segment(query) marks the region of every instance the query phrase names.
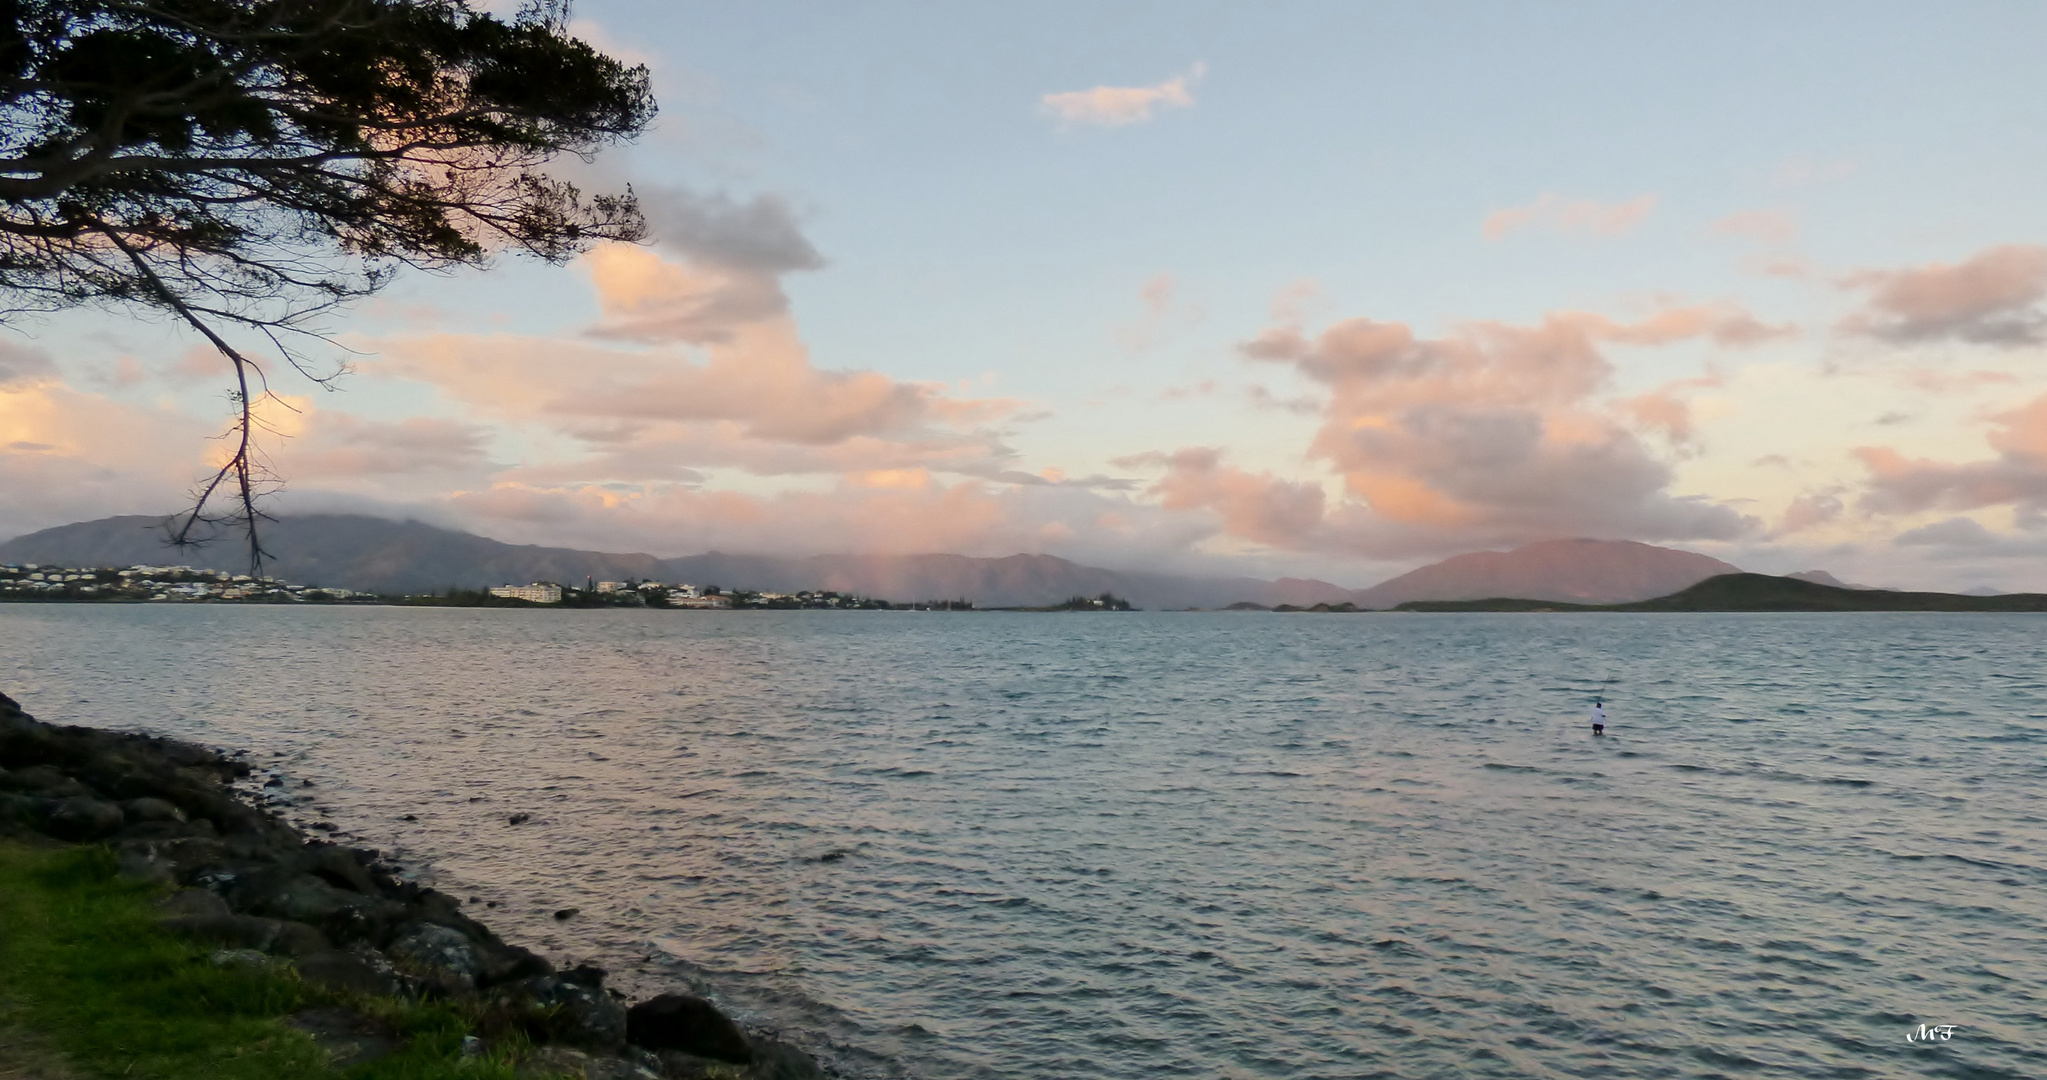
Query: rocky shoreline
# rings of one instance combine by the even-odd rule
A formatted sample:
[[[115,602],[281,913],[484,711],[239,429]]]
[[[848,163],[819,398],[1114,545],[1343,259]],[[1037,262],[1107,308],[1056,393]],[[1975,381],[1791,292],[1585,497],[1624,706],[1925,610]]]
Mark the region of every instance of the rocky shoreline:
[[[478,1019],[475,1048],[514,1034],[536,1047],[528,1062],[535,1073],[599,1080],[809,1080],[826,1075],[811,1057],[763,1033],[744,1029],[700,996],[673,992],[632,1004],[604,986],[605,971],[585,965],[562,971],[534,952],[505,941],[461,910],[460,900],[403,879],[378,853],[305,834],[240,797],[232,784],[252,771],[243,757],[168,738],[43,723],[0,693],[0,837],[26,834],[70,844],[104,844],[114,852],[123,877],[165,887],[159,922],[167,931],[214,949],[214,963],[291,967],[305,982],[340,994],[459,1001]],[[394,1047],[367,1016],[334,1007],[311,1010],[292,1019],[343,1062],[361,1061]]]

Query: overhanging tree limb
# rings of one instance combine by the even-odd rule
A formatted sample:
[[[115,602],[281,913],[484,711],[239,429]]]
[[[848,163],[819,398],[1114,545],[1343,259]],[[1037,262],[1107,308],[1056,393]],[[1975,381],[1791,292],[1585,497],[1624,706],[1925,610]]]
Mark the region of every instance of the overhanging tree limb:
[[[468,0],[0,0],[0,320],[85,304],[159,312],[194,328],[228,360],[236,379],[235,455],[196,494],[174,537],[189,542],[224,484],[237,493],[234,518],[258,563],[252,376],[260,385],[263,370],[229,333],[255,333],[302,373],[324,382],[301,348],[327,339],[322,317],[387,283],[398,268],[480,265],[504,249],[562,262],[601,239],[641,239],[645,225],[632,192],[591,196],[544,171],[562,153],[583,158],[642,131],[655,113],[646,69],[622,64],[567,34],[567,3],[539,0],[508,21],[470,8]]]

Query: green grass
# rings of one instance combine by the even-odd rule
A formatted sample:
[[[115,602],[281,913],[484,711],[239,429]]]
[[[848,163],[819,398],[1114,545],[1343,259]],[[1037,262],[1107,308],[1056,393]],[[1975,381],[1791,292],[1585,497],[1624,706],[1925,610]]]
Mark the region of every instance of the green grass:
[[[464,1059],[459,1049],[471,1021],[453,1006],[339,996],[302,983],[289,969],[250,971],[214,967],[208,951],[171,937],[156,927],[150,906],[156,891],[117,879],[111,854],[101,848],[36,848],[0,839],[0,1026],[15,1028],[37,1047],[58,1051],[80,1077],[160,1078],[164,1080],[275,1080],[281,1076],[365,1080],[512,1080],[521,1045],[506,1043],[487,1055]],[[381,1019],[406,1038],[405,1048],[378,1061],[338,1071],[311,1038],[281,1022],[294,1011],[318,1005],[344,1005]]]

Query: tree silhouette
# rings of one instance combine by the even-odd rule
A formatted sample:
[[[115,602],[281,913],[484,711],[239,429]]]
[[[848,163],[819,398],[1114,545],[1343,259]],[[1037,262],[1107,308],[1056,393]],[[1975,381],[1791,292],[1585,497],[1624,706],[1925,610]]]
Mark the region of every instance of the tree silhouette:
[[[232,367],[234,412],[226,462],[195,491],[192,506],[166,523],[172,542],[186,545],[223,526],[245,532],[253,574],[261,567],[258,496],[273,481],[253,453],[257,401],[268,392],[264,362],[281,361],[325,386],[348,367],[312,363],[307,347],[328,340],[323,317],[386,284],[400,267],[479,266],[506,249],[561,263],[598,240],[642,239],[645,224],[633,192],[589,196],[543,169],[562,153],[583,158],[643,130],[656,110],[645,66],[628,66],[567,34],[567,0],[540,0],[508,20],[447,0],[0,0],[0,321],[77,306],[102,306],[168,317],[203,335]],[[229,340],[239,333],[263,351]]]

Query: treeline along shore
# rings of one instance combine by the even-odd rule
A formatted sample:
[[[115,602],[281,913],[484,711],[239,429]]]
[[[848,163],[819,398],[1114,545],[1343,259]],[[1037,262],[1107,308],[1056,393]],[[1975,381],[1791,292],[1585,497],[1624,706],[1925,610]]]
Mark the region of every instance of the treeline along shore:
[[[407,880],[379,852],[301,833],[272,811],[247,802],[233,785],[252,771],[244,756],[157,736],[45,724],[0,693],[0,1036],[12,1029],[117,1074],[120,1052],[154,1063],[148,1076],[217,1075],[174,1068],[180,1055],[241,1064],[218,1076],[577,1077],[592,1080],[800,1080],[825,1075],[814,1059],[768,1034],[743,1028],[702,997],[673,992],[633,1004],[605,985],[606,973],[589,965],[564,970],[468,916],[457,899]],[[218,1037],[248,1044],[192,1048],[191,1030],[162,1035],[168,1049],[151,1050],[151,1034],[180,1011],[204,1005],[189,1024],[225,1024]],[[11,1040],[0,1037],[0,1074],[12,1075],[6,1056]],[[248,1072],[247,1063],[275,1058],[274,1068]]]

